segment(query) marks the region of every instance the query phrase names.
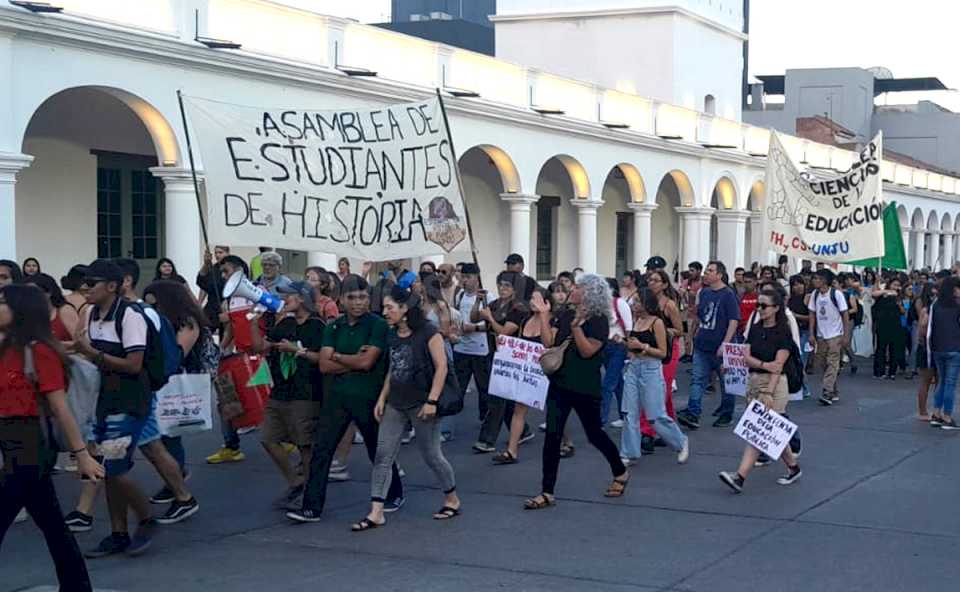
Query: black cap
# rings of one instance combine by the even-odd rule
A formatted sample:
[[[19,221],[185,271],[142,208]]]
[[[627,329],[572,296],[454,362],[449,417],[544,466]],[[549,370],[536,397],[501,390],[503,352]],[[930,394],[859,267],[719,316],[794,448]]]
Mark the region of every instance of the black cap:
[[[461,274],[473,274],[475,275],[480,273],[479,266],[475,263],[470,262],[466,262],[461,265]]]
[[[509,265],[520,264],[524,264],[524,260],[522,256],[516,253],[512,253],[505,259],[505,264]]]
[[[316,312],[315,301],[315,291],[311,285],[304,281],[296,281],[286,285],[277,286],[276,290],[278,294],[295,294],[300,296],[304,303],[304,305],[308,310]]]
[[[653,256],[648,259],[645,266],[649,271],[651,269],[666,268],[667,264],[666,260],[659,256]]]
[[[84,269],[84,277],[110,281],[122,282],[124,277],[123,269],[112,261],[107,259],[97,259]]]

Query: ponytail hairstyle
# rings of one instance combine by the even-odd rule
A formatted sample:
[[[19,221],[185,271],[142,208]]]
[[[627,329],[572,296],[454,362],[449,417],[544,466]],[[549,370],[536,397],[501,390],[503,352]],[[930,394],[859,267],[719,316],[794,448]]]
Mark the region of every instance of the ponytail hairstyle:
[[[426,323],[423,313],[421,298],[410,290],[395,285],[391,289],[389,297],[399,305],[407,309],[405,314],[407,327],[412,331],[415,332],[421,329]]]

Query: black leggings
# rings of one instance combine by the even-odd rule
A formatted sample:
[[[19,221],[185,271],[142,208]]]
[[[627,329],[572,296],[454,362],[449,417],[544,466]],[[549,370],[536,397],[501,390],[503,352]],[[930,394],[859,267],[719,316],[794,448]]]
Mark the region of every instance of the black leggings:
[[[609,465],[614,477],[622,475],[626,470],[616,445],[602,429],[600,420],[601,398],[579,393],[573,392],[551,384],[549,388],[546,407],[547,415],[547,427],[542,458],[542,493],[553,494],[558,474],[562,436],[571,411],[576,411],[586,433],[589,442],[602,453]]]
[[[894,376],[898,368],[905,368],[905,340],[903,330],[897,325],[896,327],[884,327],[879,330],[877,336],[877,346],[874,356],[874,376],[882,376],[886,370],[886,376]]]
[[[0,474],[0,545],[20,510],[25,508],[44,535],[48,549],[54,562],[61,592],[92,592],[92,587],[83,558],[73,535],[66,526],[53,483],[49,475],[40,475],[37,467],[15,467],[11,473]]]

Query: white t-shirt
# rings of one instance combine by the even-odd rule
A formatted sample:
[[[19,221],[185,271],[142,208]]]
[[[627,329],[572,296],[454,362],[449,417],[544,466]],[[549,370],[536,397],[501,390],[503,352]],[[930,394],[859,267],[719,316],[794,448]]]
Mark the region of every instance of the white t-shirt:
[[[843,291],[831,289],[825,295],[818,290],[814,291],[811,297],[811,308],[815,310],[816,316],[816,325],[817,337],[824,339],[835,338],[844,334],[844,327],[842,313],[849,309]],[[829,301],[833,295],[833,304]]]
[[[618,336],[624,340],[627,334],[633,330],[633,324],[632,313],[629,305],[624,298],[614,298],[612,305],[613,309],[613,314],[609,324],[609,339]],[[621,320],[623,325],[621,327]]]
[[[454,352],[467,355],[484,356],[488,355],[488,345],[486,332],[481,329],[472,333],[463,333],[460,337],[460,341],[453,346]],[[464,291],[462,294],[459,305],[459,314],[464,322],[469,322],[471,312],[477,297],[477,293],[471,294]],[[454,310],[451,304],[451,312]]]

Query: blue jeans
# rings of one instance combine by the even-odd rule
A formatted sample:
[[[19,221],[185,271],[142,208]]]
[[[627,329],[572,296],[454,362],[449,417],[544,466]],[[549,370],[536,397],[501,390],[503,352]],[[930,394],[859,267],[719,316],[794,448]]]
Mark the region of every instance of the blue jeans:
[[[232,421],[221,419],[221,428],[223,437],[224,447],[233,450],[240,450],[240,438],[238,432],[233,426]]]
[[[954,407],[956,386],[960,375],[960,352],[933,352],[932,357],[938,373],[939,381],[934,400],[934,409],[939,410],[945,415],[952,415]]]
[[[615,395],[618,403],[617,408],[622,408],[624,376],[624,366],[626,361],[627,349],[625,344],[608,341],[603,350],[604,360],[604,376],[602,386],[601,415],[601,425],[605,425],[609,418],[612,401]]]
[[[642,437],[639,424],[641,408],[645,413],[647,418],[653,425],[658,435],[664,439],[670,447],[678,451],[682,449],[687,439],[672,418],[667,414],[665,405],[666,389],[661,361],[648,358],[637,358],[628,362],[624,380],[622,410],[625,417],[620,449],[621,456],[632,459],[641,457],[641,445]]]
[[[805,373],[808,357],[811,352],[807,351],[807,348],[809,344],[809,329],[802,329],[799,331],[801,363]],[[808,398],[810,391],[806,379],[803,386],[803,396]]]
[[[722,360],[714,351],[706,352],[695,349],[693,353],[692,381],[686,411],[694,417],[699,418],[702,412],[701,402],[712,376],[716,375],[719,379],[719,386],[721,394],[721,402],[718,415],[727,415],[732,416],[735,408],[735,397],[725,393],[723,379],[721,372]]]

